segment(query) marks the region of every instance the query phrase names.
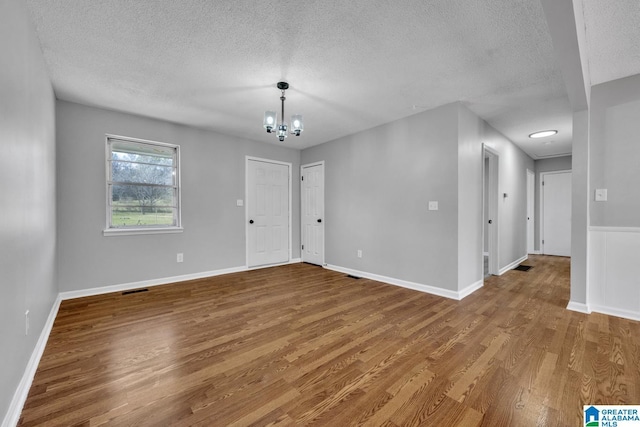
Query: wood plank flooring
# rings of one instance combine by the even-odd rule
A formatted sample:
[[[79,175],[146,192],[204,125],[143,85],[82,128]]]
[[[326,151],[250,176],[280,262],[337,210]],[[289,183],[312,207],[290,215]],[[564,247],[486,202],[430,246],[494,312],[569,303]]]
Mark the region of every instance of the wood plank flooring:
[[[569,258],[533,256],[526,263],[534,267],[528,272],[513,271],[487,280],[483,288],[459,302],[364,279],[357,280],[315,266],[297,264],[149,288],[148,292],[124,295],[120,293],[63,301],[19,422],[21,426],[49,425],[236,426],[360,425],[373,426],[582,426],[582,404],[640,404],[640,323],[598,314],[587,315],[565,310],[569,297]]]

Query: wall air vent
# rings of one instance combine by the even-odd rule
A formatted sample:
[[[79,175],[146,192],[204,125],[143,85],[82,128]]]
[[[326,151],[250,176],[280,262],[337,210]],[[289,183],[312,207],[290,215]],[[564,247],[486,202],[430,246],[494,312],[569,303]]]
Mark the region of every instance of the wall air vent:
[[[122,295],[127,295],[144,292],[146,292],[149,290],[146,288],[142,288],[144,289],[139,289],[127,291],[122,292]]]

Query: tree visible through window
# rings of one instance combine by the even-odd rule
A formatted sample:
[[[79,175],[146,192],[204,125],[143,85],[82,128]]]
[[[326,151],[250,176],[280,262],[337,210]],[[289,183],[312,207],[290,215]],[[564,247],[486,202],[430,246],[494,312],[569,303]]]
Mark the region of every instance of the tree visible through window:
[[[108,152],[107,168],[108,172],[107,186],[108,202],[108,229],[127,228],[157,228],[180,227],[178,167],[179,146],[161,143],[108,136],[107,140]]]

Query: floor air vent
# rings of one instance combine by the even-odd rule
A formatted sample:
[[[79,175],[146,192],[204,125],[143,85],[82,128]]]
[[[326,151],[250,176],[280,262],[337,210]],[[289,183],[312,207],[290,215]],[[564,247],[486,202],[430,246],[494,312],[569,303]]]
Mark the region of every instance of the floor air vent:
[[[349,278],[356,279],[360,279],[360,277],[349,274],[349,275],[346,276]]]
[[[148,290],[147,288],[142,288],[144,289],[139,289],[127,291],[122,292],[122,295],[126,295],[138,293],[145,292],[149,291]]]
[[[516,267],[515,266],[514,270],[521,271],[528,271],[533,267],[531,266],[524,265],[520,265]]]

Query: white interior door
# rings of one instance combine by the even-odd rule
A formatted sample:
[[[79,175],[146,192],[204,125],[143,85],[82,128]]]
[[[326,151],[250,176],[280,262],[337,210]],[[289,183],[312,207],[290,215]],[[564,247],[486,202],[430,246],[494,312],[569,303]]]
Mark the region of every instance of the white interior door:
[[[247,265],[251,267],[289,262],[289,187],[290,165],[286,164],[252,159],[247,159],[247,201],[246,205],[247,219]]]
[[[547,173],[542,175],[543,215],[542,253],[550,255],[567,256],[571,256],[571,172]]]
[[[531,254],[535,252],[534,243],[534,235],[535,231],[534,227],[535,221],[534,215],[535,209],[535,173],[532,171],[527,169],[527,252]]]
[[[306,165],[302,167],[301,197],[302,207],[302,261],[319,265],[324,265],[324,163],[318,163],[320,164]]]

